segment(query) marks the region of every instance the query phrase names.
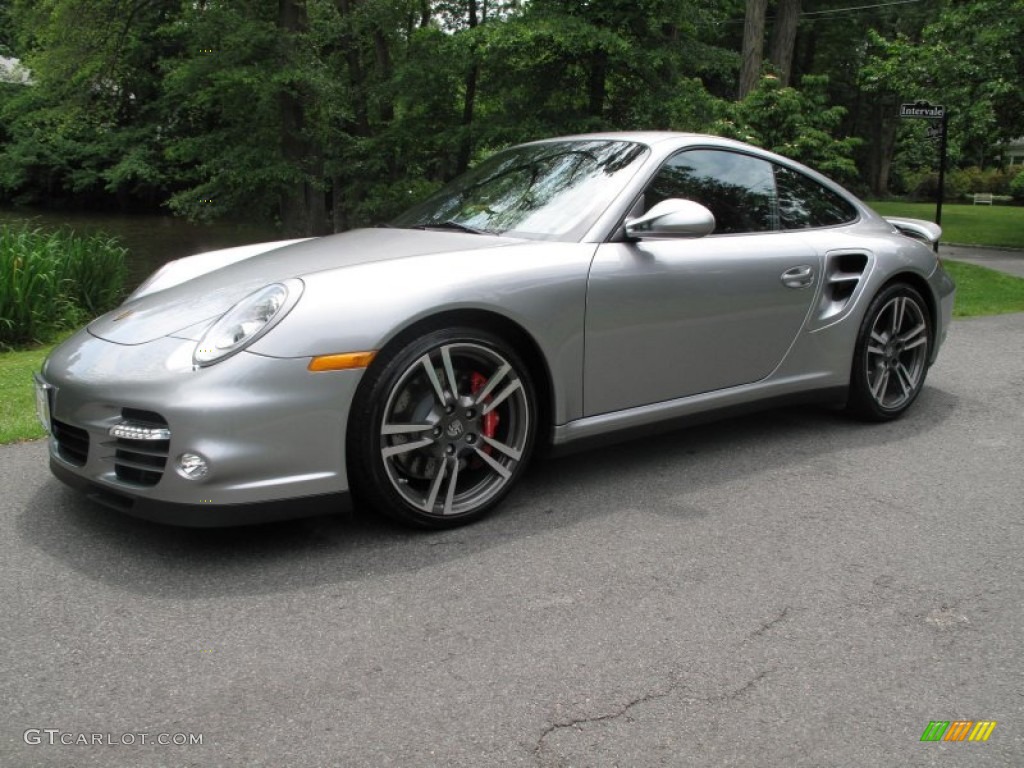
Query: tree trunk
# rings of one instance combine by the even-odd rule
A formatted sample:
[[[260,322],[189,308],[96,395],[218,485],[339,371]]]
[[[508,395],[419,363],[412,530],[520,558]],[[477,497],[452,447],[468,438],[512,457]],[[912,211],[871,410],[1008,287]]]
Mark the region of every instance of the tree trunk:
[[[282,191],[280,199],[280,215],[285,233],[299,235],[324,234],[327,228],[325,199],[322,192],[311,181],[322,167],[322,160],[305,135],[305,116],[303,103],[299,96],[284,88],[278,95],[281,124],[281,151],[288,164],[300,170],[302,179]],[[306,31],[308,22],[304,3],[299,0],[280,0],[278,26],[283,31],[282,43],[285,47],[281,57],[286,61],[295,55],[293,35]]]
[[[598,49],[591,54],[591,63],[589,75],[589,99],[588,114],[599,119],[603,116],[606,93],[606,85],[608,62],[608,56],[606,50]]]
[[[884,197],[889,193],[889,180],[895,147],[898,120],[895,116],[895,99],[883,98],[873,105],[873,119],[871,123],[871,133],[868,158],[869,182],[873,196]]]
[[[801,8],[801,0],[779,0],[773,30],[769,51],[769,58],[776,70],[779,79],[782,86],[788,86],[791,81],[793,57]]]
[[[281,124],[281,151],[287,163],[293,166],[302,164],[305,147],[302,135],[304,116],[302,103],[287,89],[282,89],[278,95],[278,101]],[[307,216],[305,187],[301,182],[290,186],[281,191],[279,207],[280,215],[285,234],[303,234]],[[304,7],[291,0],[280,0],[278,26],[282,31],[281,40],[283,65],[293,54],[292,36],[304,27]]]
[[[763,59],[763,48],[767,0],[747,0],[742,49],[742,58],[739,82],[738,98],[742,100],[756,87],[760,78]]]
[[[360,0],[336,0],[335,4],[341,17],[347,21],[338,40],[338,48],[343,52],[350,96],[352,101],[352,117],[344,119],[344,132],[358,139],[367,138],[372,134],[366,70],[363,65],[361,41],[348,18],[354,14]],[[354,174],[350,179],[337,174],[331,176],[331,206],[333,230],[337,232],[348,230],[354,224],[349,207],[353,200],[359,200],[363,193],[361,176]]]
[[[353,102],[354,120],[354,133],[359,136],[369,136],[370,132],[369,110],[367,94],[366,78],[360,55],[359,39],[348,29],[341,37],[339,43],[344,51]],[[359,0],[337,0],[336,4],[341,16],[345,17],[351,15]]]
[[[377,67],[381,82],[390,83],[393,72],[391,56],[388,41],[383,31],[378,27],[374,32],[374,44]],[[380,112],[380,118],[383,123],[390,123],[394,117],[394,105],[389,101],[381,103]]]
[[[472,61],[471,66],[466,78],[462,122],[463,131],[456,163],[456,175],[463,173],[467,170],[472,154],[472,126],[474,114],[477,85],[480,69],[475,47],[471,51]],[[478,25],[477,7],[476,0],[469,0],[468,9],[468,19],[470,30]]]
[[[343,191],[346,185],[344,178],[338,175],[334,175],[331,179],[331,217],[334,232],[340,232],[345,231],[351,228],[348,210],[344,197]]]
[[[812,23],[805,32],[799,35],[799,43],[796,47],[800,54],[796,69],[797,69],[799,74],[809,73],[813,73],[816,57],[816,46],[818,38]]]
[[[479,65],[475,60],[466,80],[462,121],[463,133],[456,165],[456,175],[465,172],[468,168],[472,153],[472,127],[479,70]]]

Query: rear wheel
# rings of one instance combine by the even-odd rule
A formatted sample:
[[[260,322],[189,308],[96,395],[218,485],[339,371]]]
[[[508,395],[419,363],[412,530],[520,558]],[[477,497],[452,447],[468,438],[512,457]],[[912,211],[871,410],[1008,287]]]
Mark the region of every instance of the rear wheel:
[[[872,302],[862,323],[855,351],[851,380],[849,410],[860,417],[876,421],[890,420],[901,416],[919,395],[926,377],[932,340],[932,331],[929,311],[921,295],[909,285],[898,283],[884,288]]]
[[[478,520],[502,500],[521,474],[532,450],[536,428],[536,401],[530,373],[512,347],[495,335],[474,329],[452,328],[428,332],[379,357],[360,389],[350,426],[348,449],[357,489],[375,508],[403,522],[430,528],[452,527]]]

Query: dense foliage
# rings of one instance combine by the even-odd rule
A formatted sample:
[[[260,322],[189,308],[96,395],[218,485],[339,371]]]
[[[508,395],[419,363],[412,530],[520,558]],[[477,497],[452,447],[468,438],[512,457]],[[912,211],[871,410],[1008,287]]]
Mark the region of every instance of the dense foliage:
[[[89,319],[117,305],[122,296],[125,277],[125,250],[112,239],[103,235],[79,236],[68,231],[46,232],[20,227],[0,226],[0,350],[23,344],[49,341],[60,331],[72,329]]]
[[[1024,134],[1021,83],[1024,79],[1024,0],[906,0],[872,3],[820,0],[474,0],[0,0],[0,56],[18,57],[31,73],[31,83],[0,82],[0,202],[147,209],[163,206],[194,219],[239,216],[277,222],[288,232],[316,233],[384,220],[486,154],[510,143],[556,134],[611,129],[671,129],[728,134],[778,150],[875,194],[911,190],[935,167],[935,142],[925,139],[923,121],[898,121],[897,103],[924,97],[947,104],[952,114],[953,165],[998,166],[995,142]]]

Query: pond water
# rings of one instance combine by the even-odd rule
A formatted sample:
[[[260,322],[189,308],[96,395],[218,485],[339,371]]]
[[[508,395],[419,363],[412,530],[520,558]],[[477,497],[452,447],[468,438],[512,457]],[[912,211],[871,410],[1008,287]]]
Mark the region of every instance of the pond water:
[[[42,211],[24,208],[0,208],[0,224],[26,224],[33,228],[48,230],[66,227],[83,234],[102,232],[116,237],[128,250],[128,290],[132,289],[156,269],[171,260],[201,252],[234,246],[283,238],[273,227],[252,224],[220,223],[204,225],[191,223],[171,216]]]

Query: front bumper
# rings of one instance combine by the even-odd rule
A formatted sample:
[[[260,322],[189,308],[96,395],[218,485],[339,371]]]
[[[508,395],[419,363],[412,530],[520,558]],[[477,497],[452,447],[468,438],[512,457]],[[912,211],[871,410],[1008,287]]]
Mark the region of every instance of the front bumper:
[[[363,371],[308,372],[308,358],[274,358],[243,352],[210,367],[194,369],[191,359],[194,341],[169,337],[131,347],[96,338],[83,330],[53,351],[39,377],[48,389],[48,405],[53,426],[49,440],[51,468],[59,479],[124,512],[167,523],[194,526],[234,525],[319,514],[332,506],[340,511],[348,507],[348,481],[345,469],[345,433],[350,405]],[[110,435],[112,426],[128,423],[158,424],[166,440],[127,440]],[[209,472],[200,479],[190,479],[176,467],[182,453],[198,454],[208,462]]]
[[[351,495],[347,492],[300,498],[242,504],[215,505],[174,503],[146,497],[128,495],[107,485],[91,481],[75,473],[66,464],[51,456],[50,467],[55,476],[69,486],[84,493],[91,500],[134,517],[164,524],[186,527],[226,527],[255,524],[321,515],[338,514],[352,509]]]

